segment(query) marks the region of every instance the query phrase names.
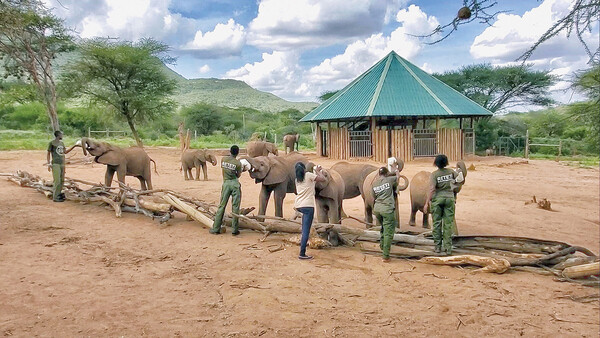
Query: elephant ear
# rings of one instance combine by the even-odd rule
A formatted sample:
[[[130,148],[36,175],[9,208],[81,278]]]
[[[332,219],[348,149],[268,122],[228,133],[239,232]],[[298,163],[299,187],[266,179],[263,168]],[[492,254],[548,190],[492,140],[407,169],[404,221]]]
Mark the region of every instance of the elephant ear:
[[[96,161],[97,163],[101,163],[107,165],[117,166],[117,165],[121,164],[122,160],[122,154],[116,151],[110,149],[102,155],[96,157]]]
[[[328,183],[323,189],[319,190],[318,194],[319,196],[331,199],[338,199],[339,197],[337,186],[339,184],[330,170],[323,173],[325,174],[328,181],[327,183]]]
[[[274,157],[268,157],[270,166],[270,170],[262,182],[265,185],[271,185],[278,184],[284,182],[288,179],[288,171],[287,171],[284,163],[277,157],[273,156]]]
[[[195,155],[195,158],[200,161],[203,162],[207,162],[206,150],[198,150]]]

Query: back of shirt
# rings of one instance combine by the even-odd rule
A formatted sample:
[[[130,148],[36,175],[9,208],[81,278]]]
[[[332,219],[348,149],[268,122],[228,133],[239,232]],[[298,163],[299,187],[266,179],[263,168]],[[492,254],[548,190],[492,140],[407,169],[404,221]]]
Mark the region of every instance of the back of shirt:
[[[372,188],[374,193],[375,199],[374,211],[378,213],[392,213],[395,209],[395,205],[394,192],[397,186],[397,180],[396,176],[383,177],[379,176],[373,182]]]
[[[221,163],[222,171],[224,180],[237,180],[242,171],[242,165],[240,161],[232,156],[227,156],[222,158]]]
[[[294,208],[308,207],[315,207],[315,180],[317,175],[311,172],[306,172],[303,182],[299,182],[297,179],[295,180],[297,195],[295,200]]]
[[[56,140],[51,141],[48,146],[48,152],[50,152],[52,156],[52,164],[64,164],[65,160],[64,161],[65,155],[64,156],[65,148],[65,147],[62,141],[58,140],[54,139]]]
[[[442,197],[453,198],[454,194],[452,186],[456,176],[456,172],[454,170],[447,168],[443,168],[437,170],[432,173],[431,178],[431,185],[435,187],[435,193],[432,197]]]

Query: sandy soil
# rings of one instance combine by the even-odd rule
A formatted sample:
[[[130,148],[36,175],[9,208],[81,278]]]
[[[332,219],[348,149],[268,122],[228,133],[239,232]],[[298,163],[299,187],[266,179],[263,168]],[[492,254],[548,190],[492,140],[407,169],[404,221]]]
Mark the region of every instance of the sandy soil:
[[[379,257],[364,255],[356,248],[339,248],[309,252],[316,257],[311,261],[297,261],[298,248],[290,245],[283,251],[269,253],[268,246],[281,243],[283,235],[274,235],[260,243],[261,234],[243,231],[241,236],[214,236],[179,214],[164,227],[141,215],[125,214],[119,219],[109,210],[93,205],[80,205],[72,202],[54,203],[32,189],[22,188],[2,179],[0,183],[0,335],[33,336],[382,336],[549,336],[598,337],[600,324],[599,303],[577,303],[568,297],[597,294],[599,290],[576,285],[556,282],[550,277],[523,272],[511,272],[501,275],[471,273],[469,269],[427,265],[405,260],[382,263]],[[515,159],[494,157],[473,159],[476,170],[469,173],[457,205],[457,221],[462,234],[491,234],[524,236],[563,241],[599,252],[599,173],[597,169],[582,169],[551,161],[531,161],[527,164],[511,164]],[[157,162],[160,175],[152,177],[155,187],[166,187],[212,202],[218,201],[221,179],[218,167],[209,167],[209,182],[185,182],[179,172],[178,153],[174,149],[154,148],[147,151]],[[52,179],[43,166],[46,153],[39,151],[0,152],[0,173],[21,169]],[[103,181],[104,167],[96,164],[68,166],[67,176],[96,181]],[[257,206],[258,186],[244,173],[242,180],[244,207]],[[420,170],[432,170],[431,159],[406,163],[404,173],[410,178]],[[419,230],[406,225],[409,214],[409,193],[402,193],[400,206],[402,229]],[[533,196],[550,199],[555,212],[549,212],[523,203]],[[363,217],[361,197],[345,202],[345,211],[354,216]],[[285,201],[285,214],[291,215],[293,196],[289,194]],[[329,168],[336,161],[316,159],[312,159]],[[127,182],[137,187],[138,181],[128,177]]]

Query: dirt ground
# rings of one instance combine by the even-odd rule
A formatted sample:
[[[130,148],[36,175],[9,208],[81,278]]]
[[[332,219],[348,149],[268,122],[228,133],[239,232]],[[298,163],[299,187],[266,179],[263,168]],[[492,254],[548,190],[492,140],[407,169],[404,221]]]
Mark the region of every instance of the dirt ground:
[[[241,236],[215,236],[180,214],[163,227],[144,216],[124,213],[123,218],[115,218],[113,211],[94,205],[82,205],[71,202],[54,203],[37,192],[0,179],[0,335],[12,336],[420,336],[552,336],[599,337],[599,302],[579,303],[568,297],[598,294],[598,289],[553,281],[552,277],[513,271],[502,275],[474,273],[467,269],[428,265],[398,258],[385,265],[379,257],[362,254],[358,248],[336,248],[310,252],[316,259],[299,262],[297,246],[286,246],[286,250],[270,253],[268,247],[282,242],[283,235],[273,235],[261,243],[261,234],[243,230]],[[552,161],[514,163],[518,159],[495,157],[472,159],[477,170],[470,172],[457,204],[457,221],[461,234],[513,235],[563,241],[599,252],[599,169],[583,169]],[[215,203],[219,199],[221,176],[217,167],[209,167],[209,182],[184,181],[179,171],[177,150],[153,147],[147,151],[157,162],[160,175],[153,175],[154,188],[168,188]],[[0,173],[21,169],[52,179],[43,166],[45,151],[0,151]],[[101,182],[106,167],[96,164],[67,166],[67,176]],[[243,207],[258,206],[259,189],[245,172],[242,177]],[[408,191],[399,196],[402,230],[423,230],[406,225],[409,215]],[[410,178],[420,170],[432,170],[431,159],[406,163],[404,174]],[[346,213],[362,218],[361,197],[343,202]],[[546,211],[524,203],[533,196],[550,199],[554,212]],[[284,208],[287,217],[292,213],[293,195],[287,195]],[[314,161],[328,168],[336,161],[308,156]],[[127,178],[127,183],[139,187],[137,179]]]

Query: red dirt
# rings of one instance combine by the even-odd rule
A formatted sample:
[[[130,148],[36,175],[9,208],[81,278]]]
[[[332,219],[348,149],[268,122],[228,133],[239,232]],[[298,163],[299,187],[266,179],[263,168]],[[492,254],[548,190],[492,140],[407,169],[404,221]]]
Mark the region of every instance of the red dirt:
[[[598,336],[600,321],[598,302],[578,303],[567,297],[598,294],[598,289],[553,281],[552,277],[514,271],[502,275],[473,273],[469,270],[394,259],[387,265],[375,256],[365,256],[357,248],[338,248],[309,252],[316,257],[311,261],[298,261],[298,247],[288,245],[285,250],[269,254],[268,246],[281,244],[283,235],[272,235],[263,243],[259,233],[244,230],[241,236],[213,236],[180,213],[164,227],[144,216],[124,213],[122,219],[115,218],[112,211],[93,205],[82,205],[71,202],[53,203],[38,192],[0,179],[0,334],[20,336],[227,336],[457,336]],[[470,172],[457,204],[457,221],[461,234],[515,235],[562,241],[600,251],[598,169],[581,169],[550,161],[531,161],[527,164],[508,164],[516,159],[494,157],[473,159],[476,170]],[[209,167],[210,182],[184,181],[179,171],[177,150],[153,147],[147,151],[157,162],[160,175],[152,177],[155,188],[168,188],[212,202],[218,201],[221,179],[218,167]],[[46,153],[39,151],[0,152],[0,173],[20,169],[52,179],[42,165]],[[67,166],[67,176],[102,182],[105,166],[96,164]],[[243,207],[257,206],[259,187],[245,173],[242,178]],[[403,173],[410,178],[420,170],[433,170],[429,159],[407,163]],[[402,229],[421,230],[406,225],[409,214],[409,197],[407,191],[400,196]],[[346,213],[362,218],[361,197],[343,202]],[[534,204],[524,204],[534,196],[551,200],[553,211],[541,210]],[[287,195],[284,208],[287,216],[292,214],[293,196]],[[312,160],[329,168],[335,161],[312,157]],[[127,178],[127,183],[139,187],[137,179]]]

